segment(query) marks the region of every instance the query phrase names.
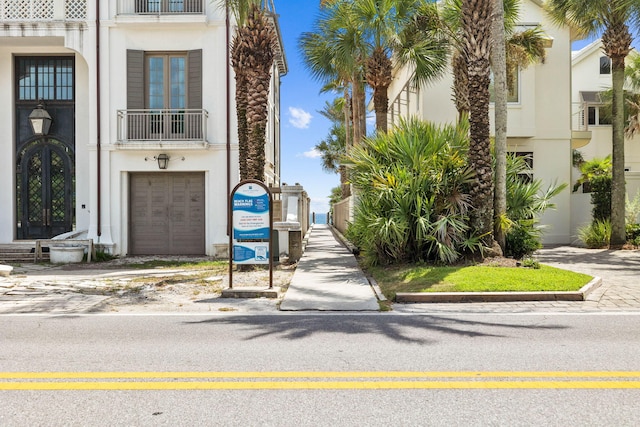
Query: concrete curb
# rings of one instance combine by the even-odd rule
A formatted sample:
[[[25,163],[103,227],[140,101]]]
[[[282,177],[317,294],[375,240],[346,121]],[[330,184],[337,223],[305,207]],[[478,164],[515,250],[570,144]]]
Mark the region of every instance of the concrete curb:
[[[602,284],[602,279],[599,277],[594,277],[591,281],[579,290],[570,292],[477,292],[467,293],[457,292],[435,293],[422,292],[422,293],[396,293],[395,303],[459,303],[482,302],[508,302],[531,301],[582,301],[586,300],[587,296]]]
[[[244,287],[240,288],[228,288],[223,290],[221,294],[221,298],[279,298],[281,287],[274,287],[270,289],[251,287]]]

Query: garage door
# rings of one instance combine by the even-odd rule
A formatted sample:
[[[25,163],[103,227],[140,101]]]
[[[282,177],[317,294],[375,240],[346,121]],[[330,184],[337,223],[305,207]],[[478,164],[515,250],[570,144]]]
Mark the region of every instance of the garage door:
[[[205,255],[204,173],[135,173],[130,176],[130,255]]]

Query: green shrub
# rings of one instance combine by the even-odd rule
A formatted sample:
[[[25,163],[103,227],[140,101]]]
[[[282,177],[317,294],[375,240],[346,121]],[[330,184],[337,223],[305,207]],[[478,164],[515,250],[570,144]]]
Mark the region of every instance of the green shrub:
[[[636,246],[640,246],[640,224],[633,223],[631,224],[626,224],[626,239],[629,244]]]
[[[413,119],[402,122],[388,133],[379,133],[351,149],[346,161],[349,167],[351,181],[359,196],[353,220],[346,235],[361,249],[366,261],[372,264],[383,264],[424,260],[435,260],[445,262],[455,262],[466,249],[479,249],[479,240],[470,235],[468,222],[469,196],[464,190],[471,183],[472,171],[467,164],[468,128],[467,124],[455,126],[449,125],[440,127],[426,122]]]
[[[591,190],[592,216],[594,221],[602,221],[609,220],[611,216],[611,183],[612,179],[610,174],[605,176],[595,176],[590,181]]]
[[[578,238],[584,243],[587,248],[605,248],[609,246],[611,233],[611,224],[609,220],[600,221],[596,220],[591,223],[590,225],[582,227],[578,229]]]
[[[506,234],[506,245],[505,249],[506,255],[519,259],[527,255],[530,255],[542,247],[540,240],[540,230],[535,228],[533,221],[521,221],[514,225]]]
[[[523,258],[522,261],[522,266],[528,268],[537,269],[541,269],[539,261],[536,260],[532,258],[528,257],[529,258]]]

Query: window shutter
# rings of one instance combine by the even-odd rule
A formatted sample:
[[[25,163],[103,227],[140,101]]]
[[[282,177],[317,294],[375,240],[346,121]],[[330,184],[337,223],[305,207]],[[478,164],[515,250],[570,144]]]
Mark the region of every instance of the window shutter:
[[[144,92],[144,51],[136,50],[127,50],[127,109],[141,109],[145,108]]]
[[[188,64],[188,84],[187,89],[188,93],[187,96],[188,108],[193,109],[202,109],[202,49],[194,50],[188,52],[187,62]]]

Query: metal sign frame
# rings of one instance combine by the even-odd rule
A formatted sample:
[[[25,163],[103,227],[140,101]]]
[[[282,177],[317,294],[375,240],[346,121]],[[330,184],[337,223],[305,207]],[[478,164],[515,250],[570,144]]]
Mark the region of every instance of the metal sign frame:
[[[269,236],[268,240],[269,250],[268,258],[269,272],[269,289],[272,289],[273,285],[273,204],[272,194],[269,188],[261,181],[252,179],[248,179],[240,182],[234,187],[229,196],[228,205],[229,254],[229,289],[233,289],[233,275],[234,253],[234,240],[243,240],[241,239],[234,239],[235,230],[234,229],[234,197],[237,191],[246,185],[256,185],[262,188],[267,196],[269,213],[269,219],[268,230]],[[252,264],[248,262],[241,264]]]

